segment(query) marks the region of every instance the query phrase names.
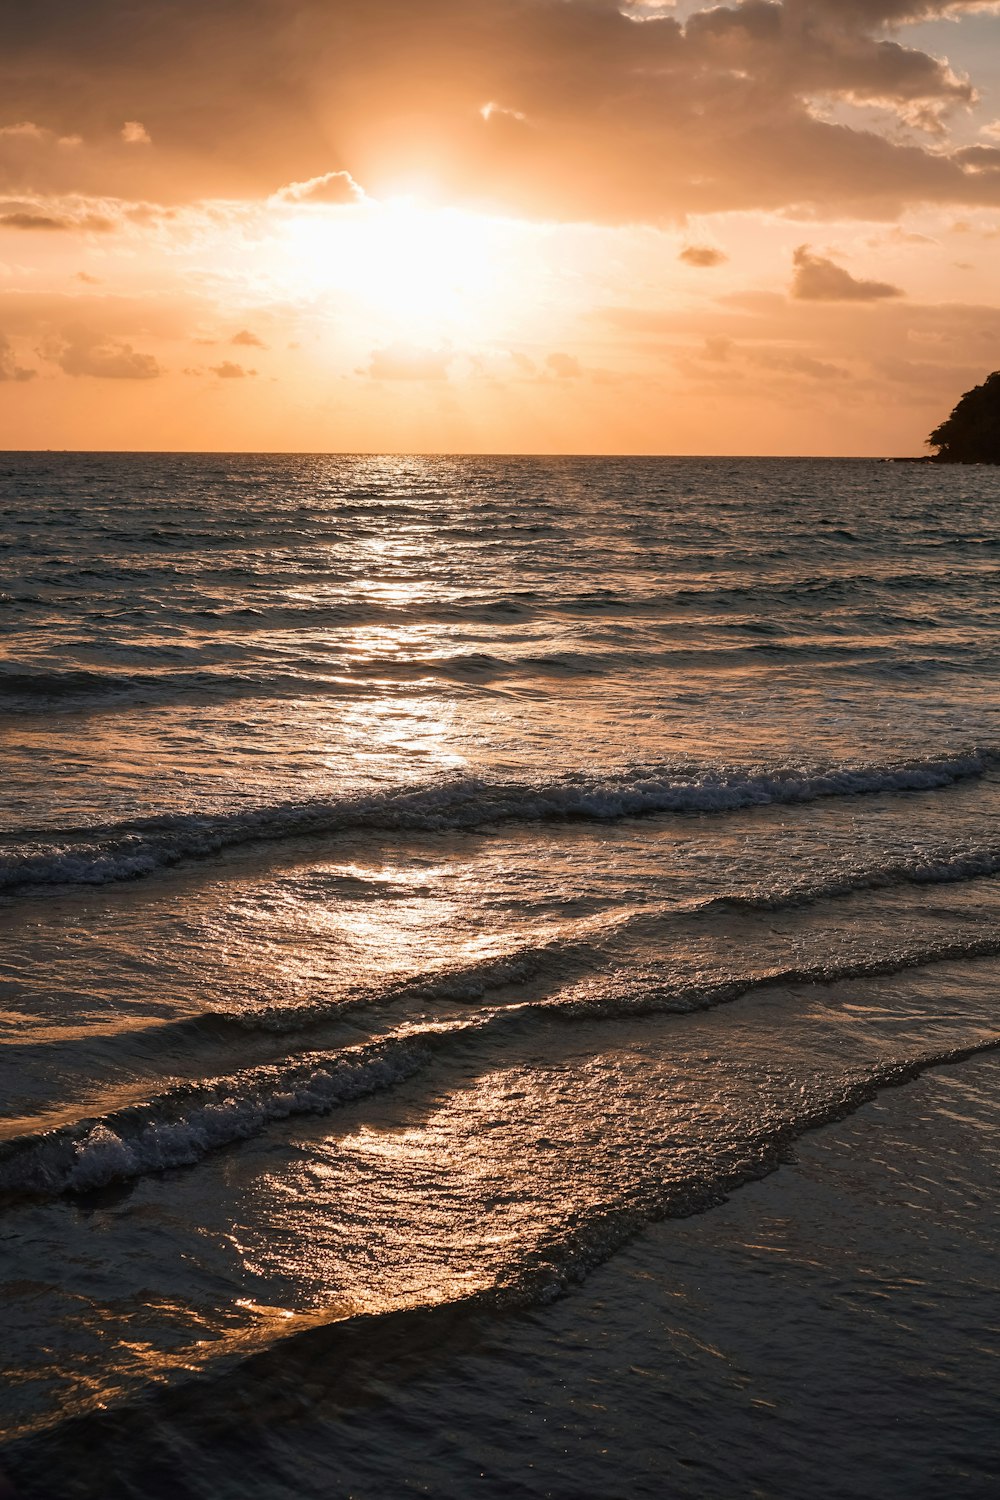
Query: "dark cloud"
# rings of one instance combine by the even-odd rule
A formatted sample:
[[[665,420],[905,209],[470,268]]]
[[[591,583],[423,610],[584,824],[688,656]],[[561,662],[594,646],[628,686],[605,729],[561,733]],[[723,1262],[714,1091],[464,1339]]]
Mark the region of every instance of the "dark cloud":
[[[257,334],[248,329],[242,329],[232,336],[230,343],[237,346],[254,347],[264,349],[267,347]]]
[[[917,21],[948,15],[956,16],[990,8],[986,0],[794,0],[789,9],[807,17],[824,18],[835,24],[852,26],[861,25],[869,28]]]
[[[147,380],[160,376],[163,372],[155,356],[137,351],[131,344],[110,339],[87,329],[78,327],[67,330],[62,336],[48,338],[41,351],[43,356],[56,364],[65,374],[76,377],[86,376],[107,379]]]
[[[955,159],[966,171],[989,173],[1000,175],[1000,147],[977,145],[960,149],[955,154]]]
[[[66,232],[77,230],[100,232],[110,232],[115,227],[112,221],[102,215],[87,213],[78,217],[27,210],[16,210],[9,212],[0,213],[0,228],[25,231]]]
[[[14,212],[0,215],[0,227],[13,229],[30,230],[64,231],[70,228],[70,221],[49,215],[25,212]]]
[[[887,283],[853,277],[848,271],[830,259],[814,255],[807,246],[801,246],[793,253],[795,271],[790,293],[795,299],[813,301],[868,302],[903,296],[901,289]]]
[[[743,0],[743,4],[716,7],[696,14],[688,24],[687,38],[695,42],[706,60],[752,70],[757,83],[768,81],[776,90],[801,96],[814,93],[901,104],[917,101],[968,103],[974,95],[970,83],[958,77],[939,58],[870,33],[873,18],[863,15],[864,6],[851,10],[802,0]]]
[[[40,124],[0,138],[0,179],[16,186],[162,199],[273,194],[295,203],[356,202],[359,181],[376,197],[418,179],[449,199],[554,218],[646,219],[728,209],[787,207],[885,217],[910,202],[1000,203],[1000,175],[985,163],[899,141],[892,118],[930,122],[971,101],[972,85],[931,54],[886,33],[885,25],[978,9],[975,4],[903,0],[749,0],[699,10],[686,23],[647,7],[639,25],[616,0],[259,0],[88,0],[38,0],[0,9],[0,93],[9,121]],[[817,119],[816,102],[872,103],[890,112],[884,134]],[[140,151],[121,138],[122,120],[141,121],[156,147]]]
[[[690,245],[680,250],[678,258],[687,264],[697,268],[712,268],[724,263],[728,260],[728,256],[720,250],[709,246]]]
[[[209,367],[211,372],[221,379],[227,380],[234,379],[241,379],[256,376],[257,370],[245,367],[232,361],[224,360],[217,366]]]
[[[4,334],[0,334],[0,381],[23,383],[35,377],[37,373],[35,369],[22,366],[18,364],[8,338]]]

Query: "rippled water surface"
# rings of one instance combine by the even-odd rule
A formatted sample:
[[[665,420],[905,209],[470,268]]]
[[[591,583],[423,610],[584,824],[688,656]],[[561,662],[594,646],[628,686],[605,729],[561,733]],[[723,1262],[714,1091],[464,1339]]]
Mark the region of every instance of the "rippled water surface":
[[[581,1279],[603,1264],[608,1347],[639,1347],[663,1309],[638,1283],[678,1275],[682,1217],[710,1224],[815,1128],[862,1110],[852,1149],[891,1172],[876,1126],[886,1087],[930,1088],[939,1187],[950,1157],[997,1147],[987,1054],[1000,1043],[1000,471],[858,461],[445,459],[8,454],[0,465],[2,804],[0,811],[0,1201],[5,1341],[0,1460],[23,1496],[218,1496],[249,1411],[263,1450],[238,1479],[247,1498],[470,1494],[471,1462],[487,1495],[663,1494],[750,1494],[754,1464],[737,1414],[731,1458],[686,1479],[667,1456],[718,1399],[708,1381],[692,1419],[678,1390],[644,1415],[644,1459],[631,1471],[608,1367],[592,1373],[617,1439],[539,1477],[482,1446],[492,1424],[520,1431],[495,1392],[500,1371],[538,1402],[549,1371],[591,1370],[576,1344],[596,1314]],[[418,1364],[432,1347],[453,1401],[472,1339],[499,1350],[479,1371],[482,1407],[444,1455]],[[855,1418],[841,1388],[828,1420],[811,1408],[759,1481],[769,1495],[801,1495],[812,1421],[832,1454]],[[944,1456],[921,1491],[911,1463],[878,1469],[879,1494],[990,1494],[991,1470]],[[986,1295],[968,1235],[947,1247],[961,1328],[973,1329]],[[962,1448],[986,1442],[973,1333],[947,1389],[968,1385]],[[707,1230],[708,1319],[733,1320],[731,1282]],[[859,1244],[906,1236],[873,1188]],[[361,1400],[367,1414],[349,1465],[342,1411]],[[523,1323],[569,1289],[561,1331]],[[904,1396],[915,1353],[904,1346],[885,1379]],[[837,1161],[832,1147],[810,1169],[826,1193]],[[830,1336],[799,1304],[805,1344]],[[661,1371],[677,1356],[669,1341],[644,1355]],[[912,1252],[899,1248],[891,1275],[904,1285]],[[805,1296],[799,1284],[772,1283],[771,1300]],[[377,1454],[396,1432],[399,1464]],[[97,1476],[74,1456],[104,1453]]]

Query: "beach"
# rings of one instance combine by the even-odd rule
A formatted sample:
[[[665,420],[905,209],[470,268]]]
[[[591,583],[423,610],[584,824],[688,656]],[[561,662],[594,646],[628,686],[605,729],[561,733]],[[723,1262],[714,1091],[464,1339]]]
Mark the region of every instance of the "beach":
[[[487,1496],[828,1494],[989,1495],[998,1465],[993,1378],[997,1359],[996,1206],[998,1060],[934,1071],[798,1143],[778,1172],[701,1214],[652,1226],[558,1302],[499,1321],[474,1315],[450,1324],[443,1344],[427,1326],[414,1325],[390,1339],[344,1341],[346,1360],[331,1329],[325,1359],[291,1361],[256,1410],[252,1381],[243,1381],[235,1404],[224,1380],[177,1402],[102,1421],[88,1432],[90,1473],[82,1474],[74,1435],[14,1447],[10,1462],[29,1492],[101,1495],[112,1473],[122,1495],[242,1496],[261,1470],[280,1474],[288,1493],[369,1496],[472,1493]]]

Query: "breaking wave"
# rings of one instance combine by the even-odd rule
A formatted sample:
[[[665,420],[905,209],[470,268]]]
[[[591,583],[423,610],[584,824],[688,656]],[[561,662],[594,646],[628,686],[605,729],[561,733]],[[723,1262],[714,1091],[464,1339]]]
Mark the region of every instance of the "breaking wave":
[[[668,767],[633,767],[617,772],[571,774],[549,781],[505,782],[458,778],[431,785],[397,788],[392,791],[270,805],[227,814],[166,815],[71,832],[57,845],[10,848],[0,859],[0,890],[29,885],[101,884],[139,878],[187,860],[203,858],[239,845],[359,829],[435,831],[473,829],[501,822],[570,819],[605,821],[657,813],[722,813],[760,806],[808,803],[824,798],[936,790],[983,774],[997,760],[993,751],[977,749],[940,758],[838,766],[825,769],[779,768],[686,771]]]
[[[601,976],[569,989],[564,995],[480,1011],[474,1019],[401,1029],[378,1040],[326,1053],[300,1053],[285,1061],[248,1068],[231,1076],[175,1087],[146,1101],[48,1130],[15,1137],[0,1145],[0,1194],[45,1198],[82,1192],[169,1169],[192,1165],[212,1152],[262,1134],[269,1126],[293,1117],[321,1115],[349,1102],[395,1087],[456,1046],[492,1039],[538,1021],[599,1021],[657,1013],[682,1015],[713,1008],[777,986],[824,984],[889,975],[938,963],[968,961],[1000,954],[1000,935],[978,939],[943,941],[917,950],[874,953],[843,962],[775,966],[706,983],[684,984],[649,965],[622,978]]]

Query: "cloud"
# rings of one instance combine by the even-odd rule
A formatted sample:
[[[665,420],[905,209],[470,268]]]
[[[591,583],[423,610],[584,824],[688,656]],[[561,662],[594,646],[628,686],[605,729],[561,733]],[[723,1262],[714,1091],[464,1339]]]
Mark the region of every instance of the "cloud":
[[[289,183],[272,195],[272,202],[299,204],[349,205],[365,200],[365,192],[347,171],[333,171],[302,181]]]
[[[622,334],[622,350],[634,350],[641,339],[651,359],[681,363],[688,383],[712,391],[741,384],[742,398],[774,401],[797,388],[795,362],[809,361],[798,370],[812,390],[835,389],[837,403],[853,399],[881,410],[882,402],[931,403],[948,410],[963,385],[964,372],[979,370],[978,379],[996,364],[996,351],[1000,344],[1000,305],[948,302],[929,304],[892,298],[870,302],[795,301],[777,294],[742,292],[716,297],[711,305],[665,308],[619,306],[602,309],[599,320]],[[838,368],[847,372],[847,379],[832,373]],[[922,416],[917,440],[925,430]]]
[[[579,378],[583,372],[580,362],[577,357],[561,352],[552,352],[546,358],[545,363],[548,370],[558,378],[563,379]]]
[[[1000,173],[1000,147],[976,145],[963,148],[955,153],[955,159],[967,172],[980,173]]]
[[[112,231],[116,225],[104,214],[88,212],[77,215],[71,213],[51,212],[30,208],[17,208],[6,212],[0,212],[0,228],[25,231],[61,232],[86,231],[104,233]]]
[[[232,336],[230,343],[237,346],[254,347],[266,349],[266,345],[257,334],[247,329],[242,329]]]
[[[138,121],[131,120],[125,122],[121,130],[121,139],[128,145],[144,145],[151,144],[151,138],[145,127]]]
[[[922,21],[933,17],[996,10],[996,0],[800,0],[796,8],[801,12],[842,23],[863,25],[873,27]]]
[[[800,100],[813,96],[867,101],[910,113],[914,104],[951,106],[970,103],[975,94],[968,80],[960,78],[941,59],[870,33],[879,25],[878,18],[865,14],[865,6],[828,6],[813,0],[785,0],[784,5],[765,0],[744,0],[741,4],[714,7],[695,14],[688,23],[687,37],[698,44],[705,60],[719,66],[725,61],[786,93],[791,89]]]
[[[20,211],[0,215],[0,226],[11,229],[64,231],[70,228],[70,221],[49,215]]]
[[[730,358],[736,347],[732,339],[717,335],[706,337],[704,343],[704,357],[713,361],[724,362]]]
[[[728,256],[720,250],[709,246],[690,245],[680,250],[678,258],[687,264],[699,268],[711,268],[724,263],[728,260]]]
[[[0,185],[162,200],[265,197],[282,181],[276,202],[351,204],[366,190],[383,197],[411,180],[431,180],[438,198],[542,218],[636,222],[744,208],[893,218],[908,203],[1000,204],[1000,172],[950,153],[946,135],[919,146],[905,134],[914,120],[940,131],[975,99],[975,81],[889,27],[942,15],[958,17],[984,7],[959,0],[742,0],[670,13],[665,5],[593,0],[301,0],[248,4],[246,0],[151,0],[123,10],[119,0],[38,0],[31,6],[0,6],[0,91],[10,123],[0,141]],[[158,149],[144,152],[107,124],[130,115],[140,98]],[[332,143],[353,174],[328,169]],[[862,126],[839,107],[868,105]],[[57,146],[70,133],[84,138],[72,152]]]
[[[484,121],[488,122],[492,119],[500,118],[523,123],[527,123],[527,117],[523,112],[505,107],[492,100],[480,107],[480,114]]]
[[[46,130],[31,121],[26,120],[0,127],[0,141],[22,141],[39,142],[51,138],[52,132]]]
[[[154,356],[135,350],[131,344],[106,338],[88,329],[77,327],[68,330],[59,338],[50,338],[40,352],[59,367],[65,374],[75,377],[85,376],[106,379],[149,380],[164,373]]]
[[[912,246],[921,245],[935,245],[940,242],[932,236],[914,231],[908,231],[897,225],[882,234],[868,240],[869,247],[880,248],[887,244]]]
[[[800,378],[805,377],[815,380],[843,380],[849,378],[849,372],[841,366],[821,360],[800,352],[764,348],[748,351],[746,357],[750,363],[775,372]]]
[[[741,347],[732,339],[717,335],[705,337],[701,350],[697,351],[696,360],[714,365],[727,365],[739,372],[745,367],[754,367],[797,382],[804,378],[815,381],[848,380],[850,372],[841,365],[820,359],[802,350],[790,348],[784,343],[755,342]],[[698,366],[691,364],[689,351],[681,350],[678,361],[682,367],[699,374]]]
[[[13,382],[22,383],[33,379],[38,372],[34,369],[22,366],[17,363],[13,350],[6,335],[0,334],[0,382]]]
[[[796,299],[811,301],[869,302],[902,296],[902,290],[888,283],[855,278],[845,269],[829,259],[812,254],[808,246],[802,245],[794,253],[793,259],[795,270],[790,294]]]
[[[368,366],[358,372],[379,380],[406,380],[437,381],[447,379],[449,366],[455,357],[453,350],[424,348],[400,344],[373,350]]]
[[[256,376],[256,369],[248,368],[232,361],[224,360],[219,365],[209,367],[210,371],[219,378],[227,380],[234,379],[241,379]]]

